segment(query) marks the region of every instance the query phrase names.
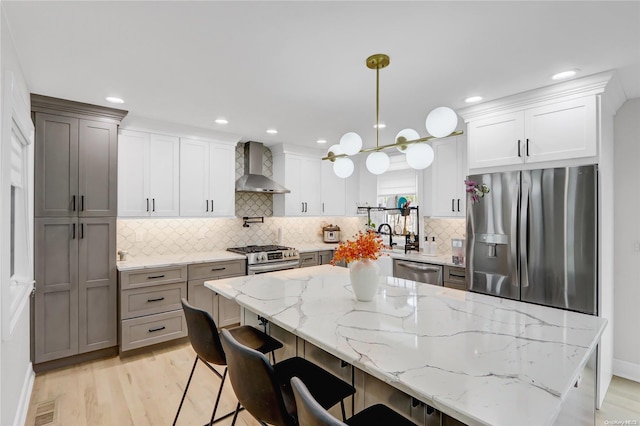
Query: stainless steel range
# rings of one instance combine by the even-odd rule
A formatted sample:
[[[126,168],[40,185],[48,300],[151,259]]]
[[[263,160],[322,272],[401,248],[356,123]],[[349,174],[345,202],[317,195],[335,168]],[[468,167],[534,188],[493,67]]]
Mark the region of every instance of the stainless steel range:
[[[247,257],[247,274],[250,275],[289,269],[299,268],[299,252],[294,248],[284,246],[272,245],[250,245],[250,246],[230,248],[226,250],[236,253],[242,254]]]

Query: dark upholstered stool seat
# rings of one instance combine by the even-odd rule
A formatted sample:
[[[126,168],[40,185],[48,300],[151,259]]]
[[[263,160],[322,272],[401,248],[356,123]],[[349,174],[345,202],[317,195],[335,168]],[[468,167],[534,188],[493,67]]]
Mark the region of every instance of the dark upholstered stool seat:
[[[378,425],[401,426],[417,426],[413,422],[384,405],[380,404],[374,405],[365,409],[343,422],[332,416],[314,397],[307,387],[305,382],[298,377],[291,378],[291,384],[297,406],[298,422],[299,426],[369,426]]]
[[[271,365],[264,354],[243,345],[227,330],[221,330],[221,340],[227,357],[230,379],[235,393],[239,401],[238,407],[242,405],[251,415],[261,422],[279,426],[297,426],[295,403],[290,383],[291,377],[298,376],[305,377],[308,381],[312,393],[317,396],[322,403],[322,407],[328,408],[340,402],[344,417],[344,398],[354,394],[355,390],[352,386],[312,363],[299,357],[290,358]],[[236,419],[234,415],[233,425]]]
[[[215,416],[227,374],[226,366],[222,375],[210,365],[227,365],[226,358],[220,339],[216,324],[210,314],[189,304],[186,300],[182,298],[182,303],[188,330],[188,336],[193,349],[196,353],[196,357],[176,415],[173,424],[175,426],[183,404],[196,366],[199,360],[221,379],[220,385],[213,411],[209,424],[227,417],[235,413],[229,413],[215,420]],[[262,353],[268,353],[283,347],[282,343],[259,330],[249,326],[239,326],[228,330],[239,342]]]
[[[316,401],[323,407],[327,409],[330,408],[338,402],[355,393],[355,389],[349,384],[330,373],[313,363],[305,359],[298,357],[294,357],[279,362],[273,366],[278,380],[282,385],[283,396],[287,405],[291,404],[290,412],[296,413],[294,397],[290,382],[292,377],[299,377],[307,385]]]

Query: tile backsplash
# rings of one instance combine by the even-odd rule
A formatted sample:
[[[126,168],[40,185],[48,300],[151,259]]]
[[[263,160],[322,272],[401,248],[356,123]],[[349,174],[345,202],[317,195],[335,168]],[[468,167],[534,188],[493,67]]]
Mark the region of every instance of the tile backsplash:
[[[451,238],[466,238],[466,220],[463,218],[452,218],[448,219],[442,218],[432,218],[424,217],[424,232],[423,237],[427,236],[430,242],[432,237],[434,237],[437,244],[437,255],[447,255],[451,253]]]
[[[359,230],[364,228],[366,218],[358,217],[322,217],[300,218],[264,217],[264,223],[255,223],[246,228],[242,226],[243,222],[242,218],[197,218],[117,219],[117,250],[125,250],[133,257],[202,252],[254,244],[259,245],[277,243],[279,229],[281,229],[283,245],[295,246],[307,244],[323,244],[322,226],[329,224],[337,224],[341,229],[342,239],[348,239]]]

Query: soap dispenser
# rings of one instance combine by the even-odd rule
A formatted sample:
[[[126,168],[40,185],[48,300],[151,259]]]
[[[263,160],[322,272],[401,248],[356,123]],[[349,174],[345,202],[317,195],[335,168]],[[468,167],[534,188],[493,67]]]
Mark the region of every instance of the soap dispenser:
[[[437,244],[435,241],[435,237],[432,237],[432,242],[430,243],[429,252],[430,255],[435,256],[437,253]]]

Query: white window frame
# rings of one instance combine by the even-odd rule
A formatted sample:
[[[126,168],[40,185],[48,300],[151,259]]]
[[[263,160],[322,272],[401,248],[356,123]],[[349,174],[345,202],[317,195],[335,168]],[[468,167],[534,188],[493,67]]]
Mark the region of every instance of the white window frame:
[[[17,82],[12,71],[6,70],[3,90],[0,145],[0,287],[2,326],[2,340],[9,340],[13,335],[21,315],[29,304],[29,298],[34,286],[33,269],[33,250],[32,246],[33,236],[33,149],[34,127],[30,117],[29,91]],[[10,238],[11,230],[11,194],[12,186],[20,187],[21,202],[17,211],[24,214],[18,221],[23,227],[22,232],[15,235],[24,239],[14,245],[21,248],[21,256],[16,256],[15,260],[21,263],[14,268],[21,273],[11,276],[11,265],[12,251]]]

